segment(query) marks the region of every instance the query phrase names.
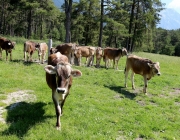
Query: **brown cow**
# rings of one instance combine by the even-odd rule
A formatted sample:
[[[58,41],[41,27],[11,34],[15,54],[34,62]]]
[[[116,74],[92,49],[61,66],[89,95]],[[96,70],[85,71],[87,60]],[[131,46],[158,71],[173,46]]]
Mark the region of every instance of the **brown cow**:
[[[2,59],[2,50],[5,50],[6,52],[6,62],[8,58],[8,53],[10,53],[10,60],[12,60],[12,49],[14,49],[15,45],[16,44],[7,39],[2,37],[0,37],[0,59]]]
[[[35,51],[38,50],[38,56],[42,54],[41,53],[39,49],[40,48],[40,44],[38,43],[36,43],[32,41],[26,41],[24,44],[24,61],[32,61],[32,56]]]
[[[108,68],[109,66],[108,67],[109,58],[111,60],[112,58],[113,62],[113,69],[116,64],[116,69],[118,69],[118,62],[121,56],[122,57],[125,55],[127,55],[127,51],[126,48],[124,48],[120,49],[107,47],[107,48],[104,49],[104,52],[103,59],[105,62],[105,67]]]
[[[134,82],[134,74],[138,74],[143,76],[144,78],[144,86],[143,91],[146,95],[147,84],[148,86],[147,80],[150,80],[153,76],[157,75],[160,76],[161,72],[160,74],[160,69],[159,62],[157,62],[155,63],[148,59],[139,57],[134,55],[129,55],[127,58],[126,62],[125,73],[125,87],[127,87],[127,83],[128,73],[131,68],[132,72],[131,78],[132,84],[132,89],[135,89]]]
[[[56,48],[51,48],[50,50],[50,54],[56,53],[59,52],[62,54],[67,56],[69,60],[70,63],[73,64],[74,64],[74,52],[77,45],[76,43],[63,43],[65,44],[61,44],[55,47]]]
[[[94,61],[94,56],[96,48],[95,47],[87,46],[80,46],[76,47],[76,48],[74,53],[76,57],[78,60],[78,65],[80,66],[81,65],[81,61],[82,57],[86,57],[86,62],[84,63],[88,66],[92,66]]]
[[[46,54],[48,50],[48,45],[45,43],[39,43],[40,47],[38,51],[40,52],[38,52],[39,56],[39,62],[43,64],[45,60]]]
[[[46,72],[46,81],[48,85],[52,90],[52,99],[54,103],[56,114],[57,119],[56,126],[57,130],[61,129],[60,116],[61,116],[63,111],[63,107],[65,100],[69,93],[70,88],[72,84],[72,77],[78,77],[82,75],[81,71],[77,70],[73,70],[68,62],[68,60],[67,56],[63,55],[59,52],[55,53],[57,54],[51,54],[48,58],[48,65],[44,68]]]
[[[103,56],[103,48],[99,47],[97,47],[96,50],[96,67],[99,68],[100,67],[100,63]]]

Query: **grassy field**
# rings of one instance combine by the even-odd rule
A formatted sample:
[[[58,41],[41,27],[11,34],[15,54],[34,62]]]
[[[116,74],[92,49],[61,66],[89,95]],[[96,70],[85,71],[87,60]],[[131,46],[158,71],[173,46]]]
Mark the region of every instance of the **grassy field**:
[[[119,64],[119,70],[109,69],[108,70],[104,68],[104,62],[101,62],[102,68],[89,67],[81,66],[82,67],[73,66],[73,68],[81,70],[83,74],[82,77],[73,79],[73,85],[64,106],[64,113],[61,119],[62,128],[61,131],[56,131],[55,126],[56,118],[54,106],[51,97],[51,91],[46,84],[44,67],[46,64],[41,65],[37,63],[23,63],[23,44],[17,44],[15,50],[13,50],[13,61],[0,60],[0,118],[0,140],[16,140],[20,139],[27,140],[112,140],[143,140],[147,139],[162,140],[176,140],[180,139],[180,58],[162,55],[145,53],[135,53],[136,55],[148,58],[154,61],[159,61],[162,75],[154,77],[148,82],[148,94],[144,95],[142,92],[144,82],[143,81],[143,77],[135,74],[135,82],[136,90],[131,89],[130,75],[129,73],[128,88],[124,89],[124,69],[126,57],[121,58]],[[37,51],[32,58],[37,59]],[[3,57],[5,60],[5,52],[3,52]]]

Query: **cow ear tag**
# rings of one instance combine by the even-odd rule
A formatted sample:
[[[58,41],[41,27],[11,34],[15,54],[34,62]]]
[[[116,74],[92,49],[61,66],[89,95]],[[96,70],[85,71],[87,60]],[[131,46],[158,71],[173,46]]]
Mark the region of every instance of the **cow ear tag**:
[[[73,70],[72,69],[71,74],[73,77],[78,77],[82,76],[82,72],[78,70]]]

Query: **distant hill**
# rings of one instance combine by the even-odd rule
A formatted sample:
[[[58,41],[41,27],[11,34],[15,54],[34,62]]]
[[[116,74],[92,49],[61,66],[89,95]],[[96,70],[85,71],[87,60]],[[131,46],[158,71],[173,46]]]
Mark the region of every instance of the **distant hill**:
[[[161,13],[161,20],[159,24],[158,23],[157,27],[161,27],[161,28],[169,30],[173,30],[180,29],[180,14],[174,10],[172,9],[168,9],[170,8],[166,9],[162,11],[161,11],[160,15]]]

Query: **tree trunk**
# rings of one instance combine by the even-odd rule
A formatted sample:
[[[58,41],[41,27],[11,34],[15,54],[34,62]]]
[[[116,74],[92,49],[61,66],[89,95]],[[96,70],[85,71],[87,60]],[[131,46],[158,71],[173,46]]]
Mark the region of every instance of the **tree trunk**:
[[[71,41],[71,18],[72,4],[72,0],[65,0],[65,8],[66,20],[65,24],[66,32],[65,41],[66,43],[70,43]]]
[[[131,52],[132,48],[131,50],[132,41],[132,37],[131,36],[133,27],[134,15],[135,4],[135,0],[133,0],[133,3],[131,7],[131,13],[129,25],[129,33],[128,31],[129,35],[129,36],[127,40],[127,44],[126,44],[128,52]]]
[[[27,36],[28,40],[31,36],[31,32],[32,20],[32,10],[30,8],[28,15],[28,20],[27,18],[28,23],[28,27]]]
[[[103,25],[103,20],[104,8],[103,3],[104,5],[104,0],[101,0],[101,13],[100,26],[99,40],[98,45],[100,47],[102,47],[102,39]]]

